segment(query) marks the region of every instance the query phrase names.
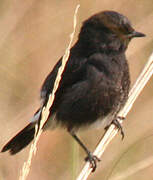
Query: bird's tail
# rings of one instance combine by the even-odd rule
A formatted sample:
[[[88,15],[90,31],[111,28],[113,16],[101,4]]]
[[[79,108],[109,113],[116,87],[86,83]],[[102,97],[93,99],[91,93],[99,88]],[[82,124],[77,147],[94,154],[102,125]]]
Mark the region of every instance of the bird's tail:
[[[4,146],[1,152],[4,152],[9,150],[12,155],[17,153],[25,147],[33,140],[35,132],[35,126],[33,126],[33,123],[29,123],[28,125],[15,136]]]
[[[27,146],[34,138],[35,132],[35,125],[39,120],[41,116],[41,110],[38,110],[35,114],[33,118],[31,123],[30,123],[15,136],[2,148],[1,152],[9,151],[11,155],[13,155],[17,153]]]

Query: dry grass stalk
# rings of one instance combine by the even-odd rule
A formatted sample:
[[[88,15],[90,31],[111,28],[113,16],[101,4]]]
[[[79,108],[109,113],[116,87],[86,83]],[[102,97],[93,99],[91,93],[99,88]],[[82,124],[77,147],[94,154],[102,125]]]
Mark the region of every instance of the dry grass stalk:
[[[122,117],[126,117],[126,116],[132,107],[136,99],[139,95],[142,90],[153,74],[153,52],[150,57],[143,70],[137,79],[136,83],[134,85],[131,90],[129,94],[129,98],[128,98],[127,102],[123,108],[118,114],[118,116]],[[102,138],[100,142],[96,148],[93,154],[100,158],[104,152],[106,148],[113,138],[114,138],[118,131],[114,125],[112,124],[106,132]],[[90,166],[89,162],[87,162],[81,172],[77,178],[77,180],[86,180],[90,174],[92,170],[90,167]],[[122,123],[122,121],[119,122]]]
[[[62,59],[62,64],[58,71],[58,73],[55,81],[53,90],[49,97],[46,107],[43,108],[42,113],[42,117],[40,123],[40,127],[38,131],[37,135],[35,135],[35,137],[30,149],[29,155],[27,161],[24,163],[19,180],[25,180],[29,173],[32,159],[34,153],[35,155],[36,151],[36,146],[42,132],[42,128],[45,123],[47,119],[49,114],[49,110],[53,103],[55,96],[55,94],[58,88],[61,78],[62,72],[63,74],[64,69],[69,57],[71,45],[72,45],[73,39],[75,33],[77,22],[77,16],[78,10],[80,6],[81,5],[77,5],[76,10],[75,8],[74,18],[73,31],[70,35],[70,41],[68,46]],[[37,125],[36,128],[37,130]]]

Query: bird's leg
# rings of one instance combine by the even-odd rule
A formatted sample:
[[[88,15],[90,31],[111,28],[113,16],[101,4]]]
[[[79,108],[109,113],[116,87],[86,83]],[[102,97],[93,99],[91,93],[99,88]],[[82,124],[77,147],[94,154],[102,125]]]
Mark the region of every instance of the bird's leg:
[[[119,120],[123,120],[126,118],[124,117],[117,116],[112,122],[118,129],[119,130],[120,130],[122,138],[123,141],[124,137],[124,133],[123,128],[120,122],[119,121]]]
[[[109,125],[105,127],[106,132],[107,130],[111,124],[114,124],[118,129],[119,130],[121,131],[122,141],[124,138],[124,133],[123,128],[119,121],[119,120],[123,120],[126,118],[124,117],[118,116],[115,118],[114,119]]]
[[[69,132],[71,135],[78,143],[84,150],[87,154],[87,158],[86,156],[85,161],[89,161],[92,169],[92,173],[93,172],[96,170],[97,164],[97,160],[99,163],[100,160],[97,156],[93,155],[81,141],[76,135],[73,131],[70,130]]]

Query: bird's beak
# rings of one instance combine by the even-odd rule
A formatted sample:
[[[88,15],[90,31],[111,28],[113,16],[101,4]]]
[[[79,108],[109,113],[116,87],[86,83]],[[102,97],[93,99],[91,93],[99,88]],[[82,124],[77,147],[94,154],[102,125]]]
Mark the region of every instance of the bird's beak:
[[[128,35],[129,38],[140,37],[145,37],[146,35],[140,32],[134,31],[132,33]]]

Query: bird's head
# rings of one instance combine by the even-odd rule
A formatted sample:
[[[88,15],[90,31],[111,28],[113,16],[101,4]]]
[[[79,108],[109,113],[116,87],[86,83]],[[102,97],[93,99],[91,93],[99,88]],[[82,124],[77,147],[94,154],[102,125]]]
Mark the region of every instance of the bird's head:
[[[143,37],[146,35],[142,33],[135,31],[127,17],[117,12],[113,11],[103,11],[92,16],[84,22],[82,27],[80,33],[79,37],[88,43],[88,44],[93,43],[94,45],[99,44],[102,49],[117,50],[121,49],[125,50],[127,47],[129,42],[132,38],[139,37]]]

